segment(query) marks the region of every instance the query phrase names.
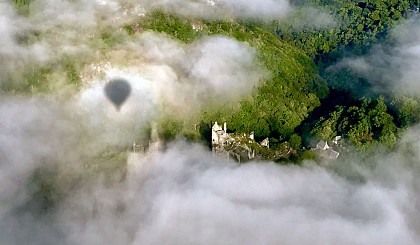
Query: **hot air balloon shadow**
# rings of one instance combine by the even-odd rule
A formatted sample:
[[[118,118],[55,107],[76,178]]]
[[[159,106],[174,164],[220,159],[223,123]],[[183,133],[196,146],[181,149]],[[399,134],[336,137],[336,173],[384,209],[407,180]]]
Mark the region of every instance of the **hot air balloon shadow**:
[[[115,106],[117,111],[119,111],[124,102],[126,101],[129,96],[131,92],[131,88],[130,84],[124,79],[118,78],[117,79],[113,79],[108,82],[105,87],[105,93],[107,97]]]

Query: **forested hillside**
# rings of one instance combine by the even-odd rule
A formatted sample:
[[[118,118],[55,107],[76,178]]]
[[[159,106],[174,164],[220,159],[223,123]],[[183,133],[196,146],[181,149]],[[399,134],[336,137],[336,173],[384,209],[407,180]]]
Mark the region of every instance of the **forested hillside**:
[[[245,42],[259,51],[259,60],[268,70],[271,78],[264,81],[256,88],[252,97],[244,99],[241,103],[241,107],[232,110],[232,106],[222,104],[220,108],[210,108],[203,120],[213,121],[217,120],[228,121],[231,129],[240,132],[249,132],[254,131],[257,138],[272,136],[284,138],[289,137],[314,108],[320,105],[319,99],[324,97],[329,93],[325,82],[318,74],[314,63],[304,52],[281,40],[273,33],[253,23],[240,23],[235,21],[211,22],[200,20],[181,19],[174,16],[157,13],[147,16],[146,21],[140,23],[141,29],[149,29],[165,33],[185,42],[190,42],[203,35],[225,35],[233,37],[240,41]],[[203,29],[197,30],[192,29],[195,20]]]
[[[211,124],[215,121],[227,121],[230,131],[239,132],[254,132],[258,141],[269,137],[275,150],[276,145],[289,141],[290,137],[303,139],[306,147],[316,140],[330,140],[336,136],[343,136],[348,144],[360,149],[366,149],[379,143],[392,148],[397,141],[400,130],[418,121],[420,108],[418,98],[405,96],[386,91],[378,91],[373,89],[372,81],[345,66],[337,67],[336,63],[343,59],[368,54],[372,47],[379,44],[392,46],[396,42],[391,30],[403,20],[416,14],[416,3],[408,1],[340,1],[296,0],[291,2],[294,10],[284,18],[270,21],[246,20],[213,20],[195,17],[182,17],[159,10],[149,12],[130,23],[126,23],[117,33],[106,26],[99,28],[99,34],[92,38],[89,45],[106,53],[124,41],[145,31],[152,31],[161,33],[182,43],[188,44],[207,36],[229,36],[258,50],[257,62],[267,70],[267,74],[253,90],[252,94],[241,99],[239,103],[219,101],[203,107],[198,114],[189,118],[173,115],[162,115],[159,123],[161,136],[169,141],[181,134],[192,140],[208,140]],[[9,82],[2,82],[2,90],[11,93],[53,93],[63,85],[74,91],[80,89],[80,73],[88,62],[92,62],[92,57],[74,57],[67,55],[46,64],[27,67],[23,77],[10,77]],[[308,13],[320,13],[330,19],[316,26],[296,24],[299,17]],[[31,15],[30,1],[16,1],[15,3],[20,15]],[[21,41],[29,43],[49,33],[28,33]],[[59,84],[51,82],[61,75]],[[14,83],[12,79],[20,79],[24,82]]]
[[[419,108],[417,98],[408,98],[389,91],[374,91],[370,81],[345,67],[332,69],[335,63],[346,57],[365,55],[375,45],[381,44],[392,46],[395,39],[390,33],[393,28],[406,18],[413,17],[415,5],[405,1],[292,1],[297,6],[290,20],[278,20],[271,24],[241,21],[217,22],[209,22],[204,20],[182,19],[161,13],[156,13],[149,17],[144,27],[169,34],[183,41],[188,42],[199,36],[220,34],[232,36],[257,48],[262,61],[272,74],[272,78],[258,86],[252,97],[243,99],[240,107],[233,110],[229,106],[207,111],[202,119],[207,123],[213,120],[227,121],[233,131],[246,132],[254,131],[259,139],[269,137],[273,143],[287,141],[291,135],[303,137],[308,145],[316,139],[330,140],[337,135],[344,136],[348,144],[366,150],[378,143],[392,148],[397,141],[399,130],[417,122]],[[295,26],[294,18],[299,18],[299,13],[305,13],[307,7],[318,8],[332,16],[335,23],[316,28]],[[190,28],[194,21],[198,21],[203,28],[197,31]]]

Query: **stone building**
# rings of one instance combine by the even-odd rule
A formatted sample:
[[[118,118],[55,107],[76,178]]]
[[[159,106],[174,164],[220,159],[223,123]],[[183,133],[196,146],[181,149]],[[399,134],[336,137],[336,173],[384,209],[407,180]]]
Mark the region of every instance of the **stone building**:
[[[321,157],[327,160],[333,160],[337,159],[340,153],[334,149],[330,145],[329,147],[328,143],[325,141],[322,140],[317,143],[315,148],[313,150]],[[334,145],[337,145],[341,139],[341,136],[337,136],[332,141]]]
[[[135,139],[133,142],[132,147],[133,154],[134,153],[142,154],[146,152],[146,151],[150,153],[153,152],[157,152],[161,150],[162,150],[162,143],[160,139],[159,138],[157,130],[157,126],[154,124],[152,127],[150,138],[147,146],[141,144],[137,144]]]

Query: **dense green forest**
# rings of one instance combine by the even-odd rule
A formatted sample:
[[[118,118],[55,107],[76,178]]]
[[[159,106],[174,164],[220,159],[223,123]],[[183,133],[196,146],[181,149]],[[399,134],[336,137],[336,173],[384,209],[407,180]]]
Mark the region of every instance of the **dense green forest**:
[[[330,140],[339,135],[344,137],[346,143],[360,150],[366,150],[374,146],[381,145],[391,148],[396,144],[398,135],[404,128],[417,122],[419,113],[418,99],[391,94],[380,94],[370,90],[369,82],[346,68],[332,71],[327,69],[345,56],[365,55],[374,44],[392,45],[392,37],[388,34],[390,29],[409,16],[411,11],[416,5],[407,1],[292,1],[296,6],[295,12],[303,11],[306,6],[321,7],[331,15],[339,24],[327,26],[323,28],[302,28],[293,26],[293,21],[274,21],[270,24],[241,21],[211,22],[201,20],[204,27],[202,31],[195,31],[190,28],[192,20],[161,13],[150,14],[143,24],[144,28],[166,33],[185,42],[189,42],[202,35],[215,35],[220,34],[232,36],[241,41],[247,42],[258,49],[261,60],[273,75],[272,79],[263,83],[257,88],[252,97],[243,99],[240,108],[233,111],[229,108],[225,113],[222,108],[215,111],[211,109],[205,112],[202,120],[207,123],[214,120],[227,121],[233,131],[246,132],[254,131],[258,139],[269,137],[274,144],[289,141],[291,136],[303,138],[307,147],[315,139]]]
[[[127,23],[123,28],[125,35],[132,36],[140,32],[147,30],[163,33],[184,43],[190,43],[204,36],[221,35],[232,37],[253,47],[258,51],[258,62],[268,69],[271,76],[255,87],[252,95],[242,98],[239,104],[227,104],[203,107],[198,116],[190,119],[163,116],[160,125],[162,137],[169,141],[181,134],[192,140],[209,140],[211,123],[215,121],[226,121],[233,132],[255,132],[257,141],[269,137],[274,149],[287,142],[296,148],[294,159],[306,156],[305,151],[314,140],[321,140],[331,141],[334,136],[342,136],[346,144],[360,150],[365,150],[377,145],[381,145],[391,148],[395,146],[399,133],[409,126],[418,122],[420,115],[420,107],[418,98],[401,96],[390,93],[382,94],[370,90],[370,81],[345,68],[337,69],[328,69],[344,57],[365,55],[375,44],[393,45],[393,38],[389,33],[392,28],[414,14],[418,1],[353,0],[349,1],[333,0],[292,0],[293,10],[285,19],[262,22],[254,20],[211,20],[183,17],[160,11],[149,12],[134,23]],[[49,81],[58,75],[65,76],[65,84],[75,90],[80,89],[80,79],[78,74],[87,60],[63,57],[46,65],[30,67],[24,74],[23,81],[17,85],[13,83],[2,83],[2,90],[11,93],[53,93],[58,85],[52,85]],[[323,26],[300,26],[295,23],[308,7],[319,10],[331,17],[332,22]],[[123,40],[104,27],[101,34],[90,45],[104,49],[109,49]],[[30,0],[14,0],[20,15],[30,15]],[[193,23],[200,23],[200,30],[192,28]],[[35,34],[26,39],[35,38],[40,34]]]

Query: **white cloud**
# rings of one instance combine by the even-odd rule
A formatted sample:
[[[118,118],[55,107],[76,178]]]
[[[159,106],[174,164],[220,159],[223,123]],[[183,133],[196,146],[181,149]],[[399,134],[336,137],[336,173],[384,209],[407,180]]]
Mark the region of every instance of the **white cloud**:
[[[402,94],[407,95],[416,96],[420,94],[419,77],[420,65],[420,44],[419,40],[420,34],[420,28],[418,27],[419,19],[416,17],[398,25],[390,32],[393,39],[392,44],[375,45],[367,55],[359,57],[345,58],[336,65],[332,67],[332,69],[345,67],[349,68],[357,74],[368,79],[372,88],[375,92],[384,93]]]
[[[239,18],[265,20],[277,19],[283,17],[290,9],[289,1],[285,0],[261,0],[257,1],[247,0],[200,0],[196,1],[192,0],[160,0],[156,1],[146,0],[143,3],[146,9],[158,9],[186,16],[190,16],[214,19]]]

